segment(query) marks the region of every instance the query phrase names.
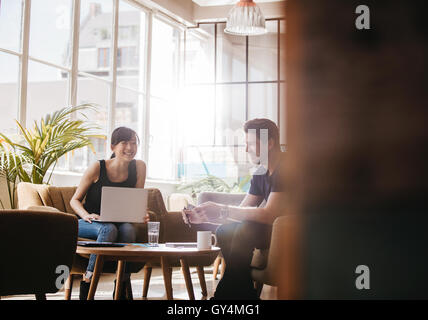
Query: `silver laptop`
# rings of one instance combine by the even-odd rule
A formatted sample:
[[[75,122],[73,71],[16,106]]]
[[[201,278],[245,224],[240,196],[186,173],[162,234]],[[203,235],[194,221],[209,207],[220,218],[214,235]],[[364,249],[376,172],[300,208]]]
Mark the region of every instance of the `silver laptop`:
[[[106,187],[102,188],[100,215],[99,222],[119,222],[140,223],[144,223],[144,217],[147,213],[148,190],[139,188]]]

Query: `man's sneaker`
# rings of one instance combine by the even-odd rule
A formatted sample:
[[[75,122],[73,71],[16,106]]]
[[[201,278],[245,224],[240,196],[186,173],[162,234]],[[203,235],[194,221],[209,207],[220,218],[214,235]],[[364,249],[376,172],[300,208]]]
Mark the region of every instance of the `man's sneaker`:
[[[90,286],[90,282],[87,282],[82,280],[80,283],[79,300],[87,300],[88,295]]]

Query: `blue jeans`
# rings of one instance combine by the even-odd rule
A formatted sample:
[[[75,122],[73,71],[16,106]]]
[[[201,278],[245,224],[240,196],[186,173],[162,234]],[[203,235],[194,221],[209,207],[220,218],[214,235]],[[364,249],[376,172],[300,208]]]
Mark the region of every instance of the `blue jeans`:
[[[136,233],[135,229],[133,225],[129,223],[114,223],[100,222],[92,221],[92,223],[87,222],[83,219],[79,219],[78,224],[78,236],[81,237],[95,240],[98,242],[107,242],[130,243],[134,243],[136,240]],[[91,254],[90,257],[89,262],[87,267],[87,271],[93,272],[95,267],[96,255]],[[125,272],[128,270],[125,266]]]

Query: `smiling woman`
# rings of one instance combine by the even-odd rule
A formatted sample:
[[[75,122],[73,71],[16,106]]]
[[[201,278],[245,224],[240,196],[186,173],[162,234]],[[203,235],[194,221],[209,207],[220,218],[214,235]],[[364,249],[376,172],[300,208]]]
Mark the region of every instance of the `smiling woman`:
[[[113,152],[112,159],[96,161],[86,170],[78,187],[70,202],[71,207],[81,218],[79,221],[79,237],[96,240],[98,242],[110,242],[131,243],[136,242],[136,231],[134,226],[129,223],[102,223],[97,221],[100,216],[102,188],[107,187],[138,188],[144,188],[146,173],[146,166],[143,161],[134,159],[139,141],[136,132],[131,129],[124,127],[119,127],[113,131],[111,139],[111,148]],[[91,254],[84,279],[81,283],[80,292],[80,299],[86,300],[89,289],[89,282],[95,267],[96,256]],[[129,281],[129,274],[131,269],[127,266],[125,270],[126,275],[123,281]],[[149,221],[147,217],[145,221]]]
[[[113,131],[111,141],[112,148],[120,150],[127,156],[132,156],[132,159],[135,155],[137,146],[140,143],[139,138],[135,131],[129,128],[125,127],[118,127]],[[110,158],[116,158],[115,150]],[[127,150],[132,149],[129,151]],[[130,145],[130,147],[127,146]]]

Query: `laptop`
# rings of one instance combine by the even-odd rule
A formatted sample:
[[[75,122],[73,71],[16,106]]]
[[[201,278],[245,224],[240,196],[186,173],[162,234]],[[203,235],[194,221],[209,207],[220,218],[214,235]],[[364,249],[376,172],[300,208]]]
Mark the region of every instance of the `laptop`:
[[[144,223],[144,217],[147,213],[148,191],[149,190],[138,188],[108,187],[103,187],[102,189],[100,213],[100,218],[97,222],[117,222],[140,223]]]

